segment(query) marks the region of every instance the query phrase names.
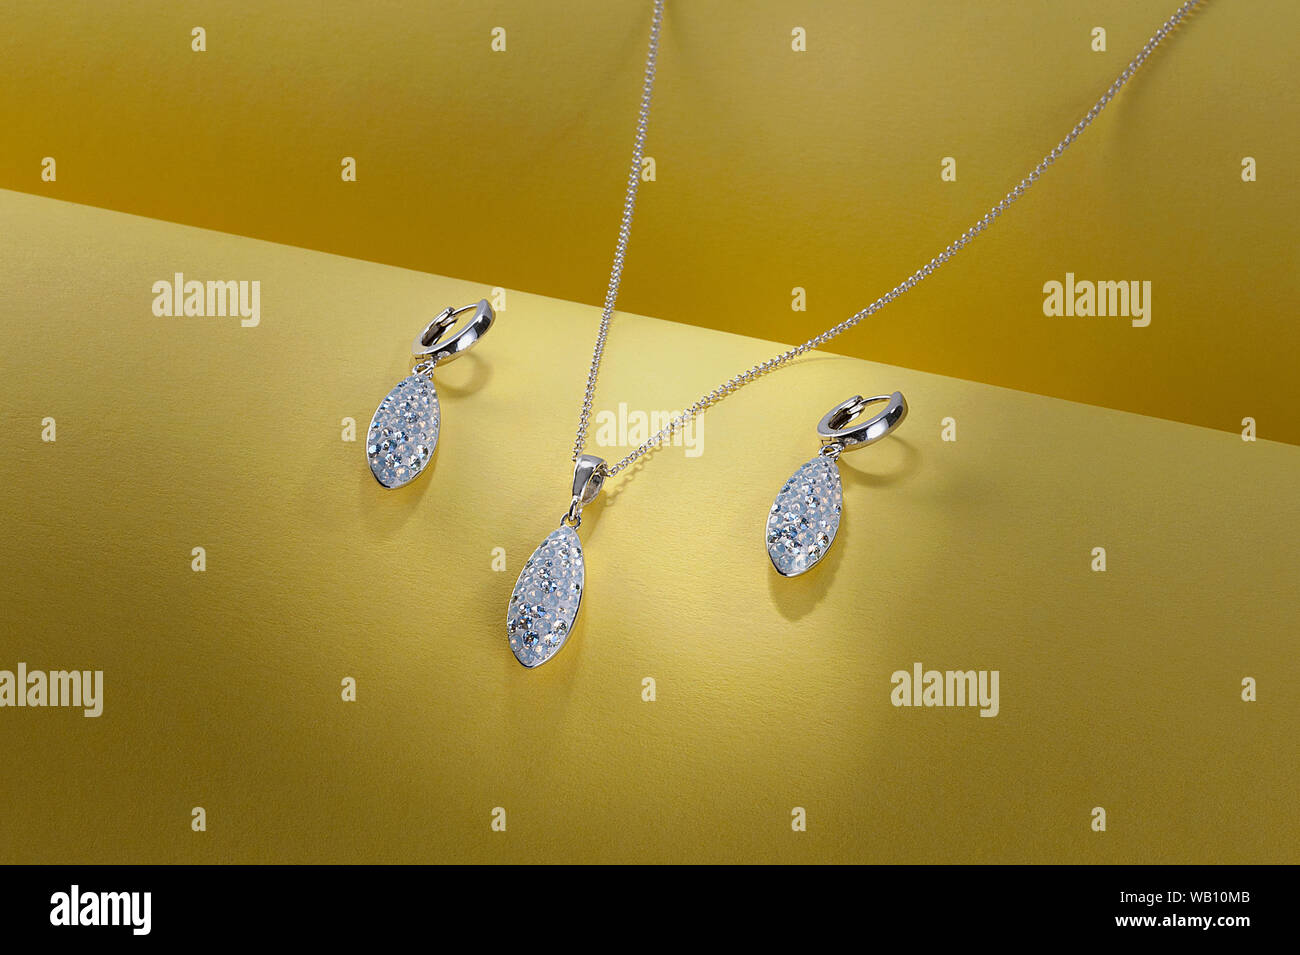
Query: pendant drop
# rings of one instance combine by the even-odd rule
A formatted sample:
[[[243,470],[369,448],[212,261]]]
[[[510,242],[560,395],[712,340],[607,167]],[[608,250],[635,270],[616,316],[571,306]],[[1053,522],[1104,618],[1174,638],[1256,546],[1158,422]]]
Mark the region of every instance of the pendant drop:
[[[365,448],[370,470],[381,486],[391,489],[405,486],[421,474],[432,459],[439,437],[441,418],[439,402],[433,379],[434,368],[454,359],[475,345],[489,330],[495,319],[494,311],[485,299],[459,308],[447,307],[429,323],[412,344],[412,355],[419,360],[409,376],[398,383],[380,403],[370,423]],[[456,316],[472,310],[475,314],[457,333],[444,341],[443,337],[456,322]]]
[[[576,532],[566,524],[551,533],[525,563],[511,596],[507,617],[507,633],[511,649],[520,663],[529,668],[539,666],[559,651],[567,639],[579,611],[585,580],[585,571],[581,544]]]
[[[506,629],[510,648],[520,663],[531,669],[549,661],[565,644],[577,620],[585,585],[585,563],[582,545],[575,529],[581,524],[581,508],[596,499],[607,474],[605,462],[596,456],[580,454],[575,464],[572,501],[558,528],[549,534],[525,563],[512,592],[507,610]]]
[[[431,459],[437,444],[440,427],[440,407],[432,379],[421,374],[412,374],[400,382],[380,403],[372,419],[367,438],[366,453],[373,474],[378,482],[386,488],[396,488],[408,484],[420,474]]]
[[[815,566],[826,553],[834,539],[840,523],[843,495],[838,465],[832,457],[820,454],[798,468],[785,483],[777,495],[769,513],[766,532],[768,554],[777,571],[785,577],[798,576]]]
[[[823,559],[834,540],[840,524],[844,496],[837,462],[842,453],[869,445],[889,434],[907,415],[907,404],[899,391],[888,395],[866,398],[855,396],[839,404],[824,416],[817,428],[823,445],[818,454],[795,471],[779,491],[769,512],[766,527],[766,547],[773,566],[782,576],[793,577],[805,573]],[[885,409],[861,424],[850,425],[870,404],[887,401]]]

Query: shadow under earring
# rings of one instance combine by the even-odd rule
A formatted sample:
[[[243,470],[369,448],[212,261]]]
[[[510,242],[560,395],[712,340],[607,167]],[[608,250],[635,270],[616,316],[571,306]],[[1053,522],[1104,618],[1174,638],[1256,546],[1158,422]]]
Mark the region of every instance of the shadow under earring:
[[[832,408],[820,421],[817,429],[823,445],[818,454],[797,469],[780,489],[770,510],[766,527],[766,547],[773,565],[780,574],[787,577],[797,576],[811,569],[823,558],[833,542],[840,523],[843,495],[837,462],[840,454],[871,444],[889,434],[907,416],[907,405],[901,393],[896,391],[892,395],[867,398],[855,396]],[[869,405],[882,401],[888,402],[886,408],[862,424],[849,426]]]
[[[454,359],[477,343],[492,325],[496,315],[486,299],[458,308],[448,307],[432,320],[415,340],[412,347],[413,356],[421,359],[413,368],[411,374],[396,385],[380,403],[371,421],[365,447],[371,471],[380,485],[389,489],[404,486],[419,476],[432,458],[439,438],[441,414],[433,377],[434,368]],[[456,316],[473,309],[474,315],[461,330],[444,342],[443,335],[456,323]]]

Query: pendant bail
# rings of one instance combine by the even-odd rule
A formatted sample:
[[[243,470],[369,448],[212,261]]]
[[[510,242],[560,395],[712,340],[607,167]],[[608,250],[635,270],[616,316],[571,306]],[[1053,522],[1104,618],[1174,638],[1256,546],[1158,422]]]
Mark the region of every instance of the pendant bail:
[[[606,460],[595,455],[583,453],[578,456],[575,462],[571,504],[561,522],[576,528],[581,525],[581,511],[583,506],[592,502],[598,495],[608,474]]]

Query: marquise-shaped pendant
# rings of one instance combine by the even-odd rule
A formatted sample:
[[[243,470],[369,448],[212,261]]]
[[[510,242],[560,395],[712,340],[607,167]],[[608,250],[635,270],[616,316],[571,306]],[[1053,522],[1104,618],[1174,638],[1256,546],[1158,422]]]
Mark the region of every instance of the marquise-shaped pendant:
[[[369,428],[366,450],[370,467],[377,481],[386,488],[396,488],[408,484],[420,474],[431,459],[437,444],[440,425],[440,409],[434,384],[428,376],[413,374],[399,382],[378,406]]]
[[[512,593],[507,614],[507,634],[511,649],[520,663],[529,668],[539,666],[555,655],[565,643],[577,617],[585,581],[585,571],[581,543],[575,530],[566,524],[551,532],[525,563]]]
[[[837,463],[830,457],[819,454],[796,470],[780,489],[771,508],[767,522],[766,537],[768,554],[777,571],[787,577],[800,575],[815,566],[826,553],[834,539],[839,526],[843,499],[841,482]]]

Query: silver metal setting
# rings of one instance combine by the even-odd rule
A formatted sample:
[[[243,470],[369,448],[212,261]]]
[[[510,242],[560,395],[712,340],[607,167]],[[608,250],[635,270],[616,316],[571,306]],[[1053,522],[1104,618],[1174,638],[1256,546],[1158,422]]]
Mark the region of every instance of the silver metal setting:
[[[577,621],[585,585],[585,564],[581,542],[576,532],[581,523],[581,507],[593,502],[599,494],[607,475],[606,462],[595,455],[582,454],[575,463],[571,506],[561,519],[559,528],[551,532],[526,561],[513,589],[507,611],[506,627],[509,646],[521,664],[531,669],[551,659],[564,645]]]
[[[489,330],[495,318],[491,305],[485,300],[458,308],[446,307],[417,336],[412,347],[413,357],[424,359],[414,364],[411,374],[391,390],[377,408],[368,430],[365,451],[373,475],[381,486],[390,489],[404,486],[417,478],[433,459],[441,429],[441,411],[433,378],[434,367],[454,359],[475,345]],[[456,323],[458,316],[471,310],[475,313],[461,330],[445,341],[444,337]]]
[[[895,429],[905,418],[908,412],[907,403],[900,392],[896,391],[891,394],[871,397],[854,396],[832,408],[821,420],[817,427],[824,448],[837,450],[825,452],[837,458],[840,453],[863,447],[881,439]],[[888,403],[885,409],[864,422],[854,425],[849,424],[872,405],[883,401]]]
[[[577,529],[581,524],[581,511],[583,506],[592,502],[598,495],[608,474],[605,459],[586,453],[579,455],[575,463],[571,504],[560,523]]]
[[[433,367],[453,360],[474,346],[490,329],[495,319],[494,310],[485,298],[475,303],[457,308],[447,307],[435,317],[415,339],[412,346],[412,355],[426,359],[418,367]],[[441,339],[455,323],[456,317],[473,309],[474,314],[458,332],[445,341]]]
[[[874,443],[893,431],[906,418],[908,406],[901,393],[896,391],[891,394],[871,397],[854,396],[838,404],[823,416],[817,428],[822,444],[818,454],[798,468],[781,487],[769,511],[765,529],[765,545],[773,566],[783,577],[794,577],[809,571],[823,559],[835,539],[841,519],[843,491],[838,468],[838,459],[842,453]],[[871,405],[886,401],[885,408],[865,421],[853,424]]]

